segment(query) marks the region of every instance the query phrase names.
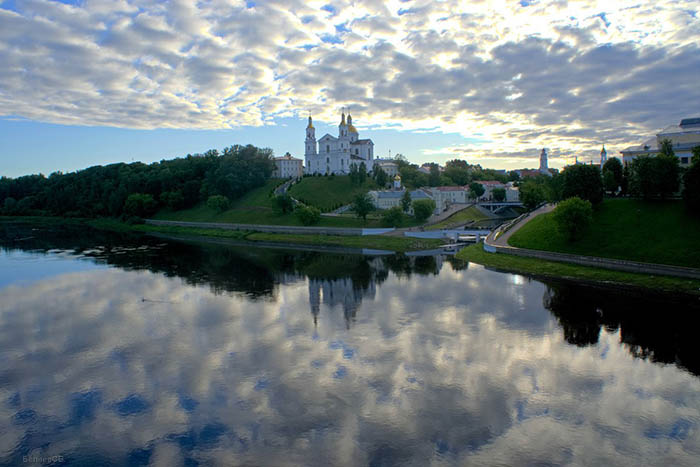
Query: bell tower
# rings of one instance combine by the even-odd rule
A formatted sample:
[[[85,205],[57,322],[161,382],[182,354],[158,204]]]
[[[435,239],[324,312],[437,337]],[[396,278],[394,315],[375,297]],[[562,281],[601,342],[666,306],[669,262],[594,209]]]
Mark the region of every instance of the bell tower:
[[[317,148],[315,134],[315,129],[312,123],[312,118],[310,115],[308,118],[308,124],[306,128],[305,151],[305,155],[317,155]]]

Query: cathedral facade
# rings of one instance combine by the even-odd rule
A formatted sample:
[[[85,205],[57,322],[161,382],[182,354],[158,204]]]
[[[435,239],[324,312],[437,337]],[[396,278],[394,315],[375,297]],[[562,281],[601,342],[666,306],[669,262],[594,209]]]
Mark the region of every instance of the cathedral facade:
[[[358,131],[352,124],[352,117],[348,114],[346,123],[345,113],[342,113],[338,136],[338,138],[326,133],[317,143],[315,136],[315,130],[310,115],[306,129],[305,150],[305,174],[319,174],[323,175],[336,174],[340,175],[349,173],[352,165],[360,167],[363,162],[368,172],[372,170],[374,163],[374,144],[371,139],[360,139]]]

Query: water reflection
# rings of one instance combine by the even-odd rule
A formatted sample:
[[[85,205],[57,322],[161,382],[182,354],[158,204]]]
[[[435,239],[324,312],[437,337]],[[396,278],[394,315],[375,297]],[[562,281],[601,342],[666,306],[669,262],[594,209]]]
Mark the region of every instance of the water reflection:
[[[115,267],[58,274],[0,288],[0,461],[8,466],[22,463],[22,457],[62,455],[67,465],[402,465],[653,464],[696,465],[700,451],[700,380],[684,369],[698,370],[689,351],[691,322],[666,302],[556,284],[546,284],[437,257],[330,255],[127,238],[59,239],[23,247],[30,251],[71,250],[77,261],[94,261]],[[16,244],[5,238],[1,261],[18,254]],[[664,303],[664,316],[655,312]]]

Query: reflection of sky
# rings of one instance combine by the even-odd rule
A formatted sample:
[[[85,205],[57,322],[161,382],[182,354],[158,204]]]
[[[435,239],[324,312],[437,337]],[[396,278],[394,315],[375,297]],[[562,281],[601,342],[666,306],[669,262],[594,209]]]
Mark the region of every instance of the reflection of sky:
[[[215,295],[206,287],[187,286],[179,279],[142,271],[100,270],[55,276],[31,283],[15,284],[0,290],[0,459],[12,463],[23,455],[46,456],[61,454],[69,461],[180,465],[185,462],[218,465],[414,465],[485,464],[695,465],[700,451],[700,381],[673,365],[659,365],[635,358],[619,343],[619,334],[602,330],[598,346],[578,347],[567,344],[554,318],[542,307],[543,285],[470,265],[468,270],[454,271],[446,264],[437,276],[388,277],[372,296],[363,299],[352,328],[347,328],[341,305],[321,304],[316,326],[310,312],[307,283],[280,284],[274,301],[256,301],[240,295]]]
[[[34,281],[69,272],[88,271],[98,269],[103,269],[107,267],[88,260],[76,261],[75,257],[68,253],[45,255],[47,254],[21,251],[14,251],[10,253],[4,250],[0,250],[0,288],[11,284]]]

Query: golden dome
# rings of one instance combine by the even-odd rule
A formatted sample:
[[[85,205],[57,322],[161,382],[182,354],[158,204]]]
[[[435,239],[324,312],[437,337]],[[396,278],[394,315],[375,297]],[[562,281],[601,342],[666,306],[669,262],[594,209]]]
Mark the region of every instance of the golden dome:
[[[312,123],[312,119],[310,115],[308,118],[308,124],[307,128],[314,128],[313,124]]]
[[[352,133],[358,133],[358,132],[355,127],[351,124],[349,124],[348,127],[348,131]]]
[[[399,174],[397,174],[394,178],[395,181],[401,181],[401,178]]]

